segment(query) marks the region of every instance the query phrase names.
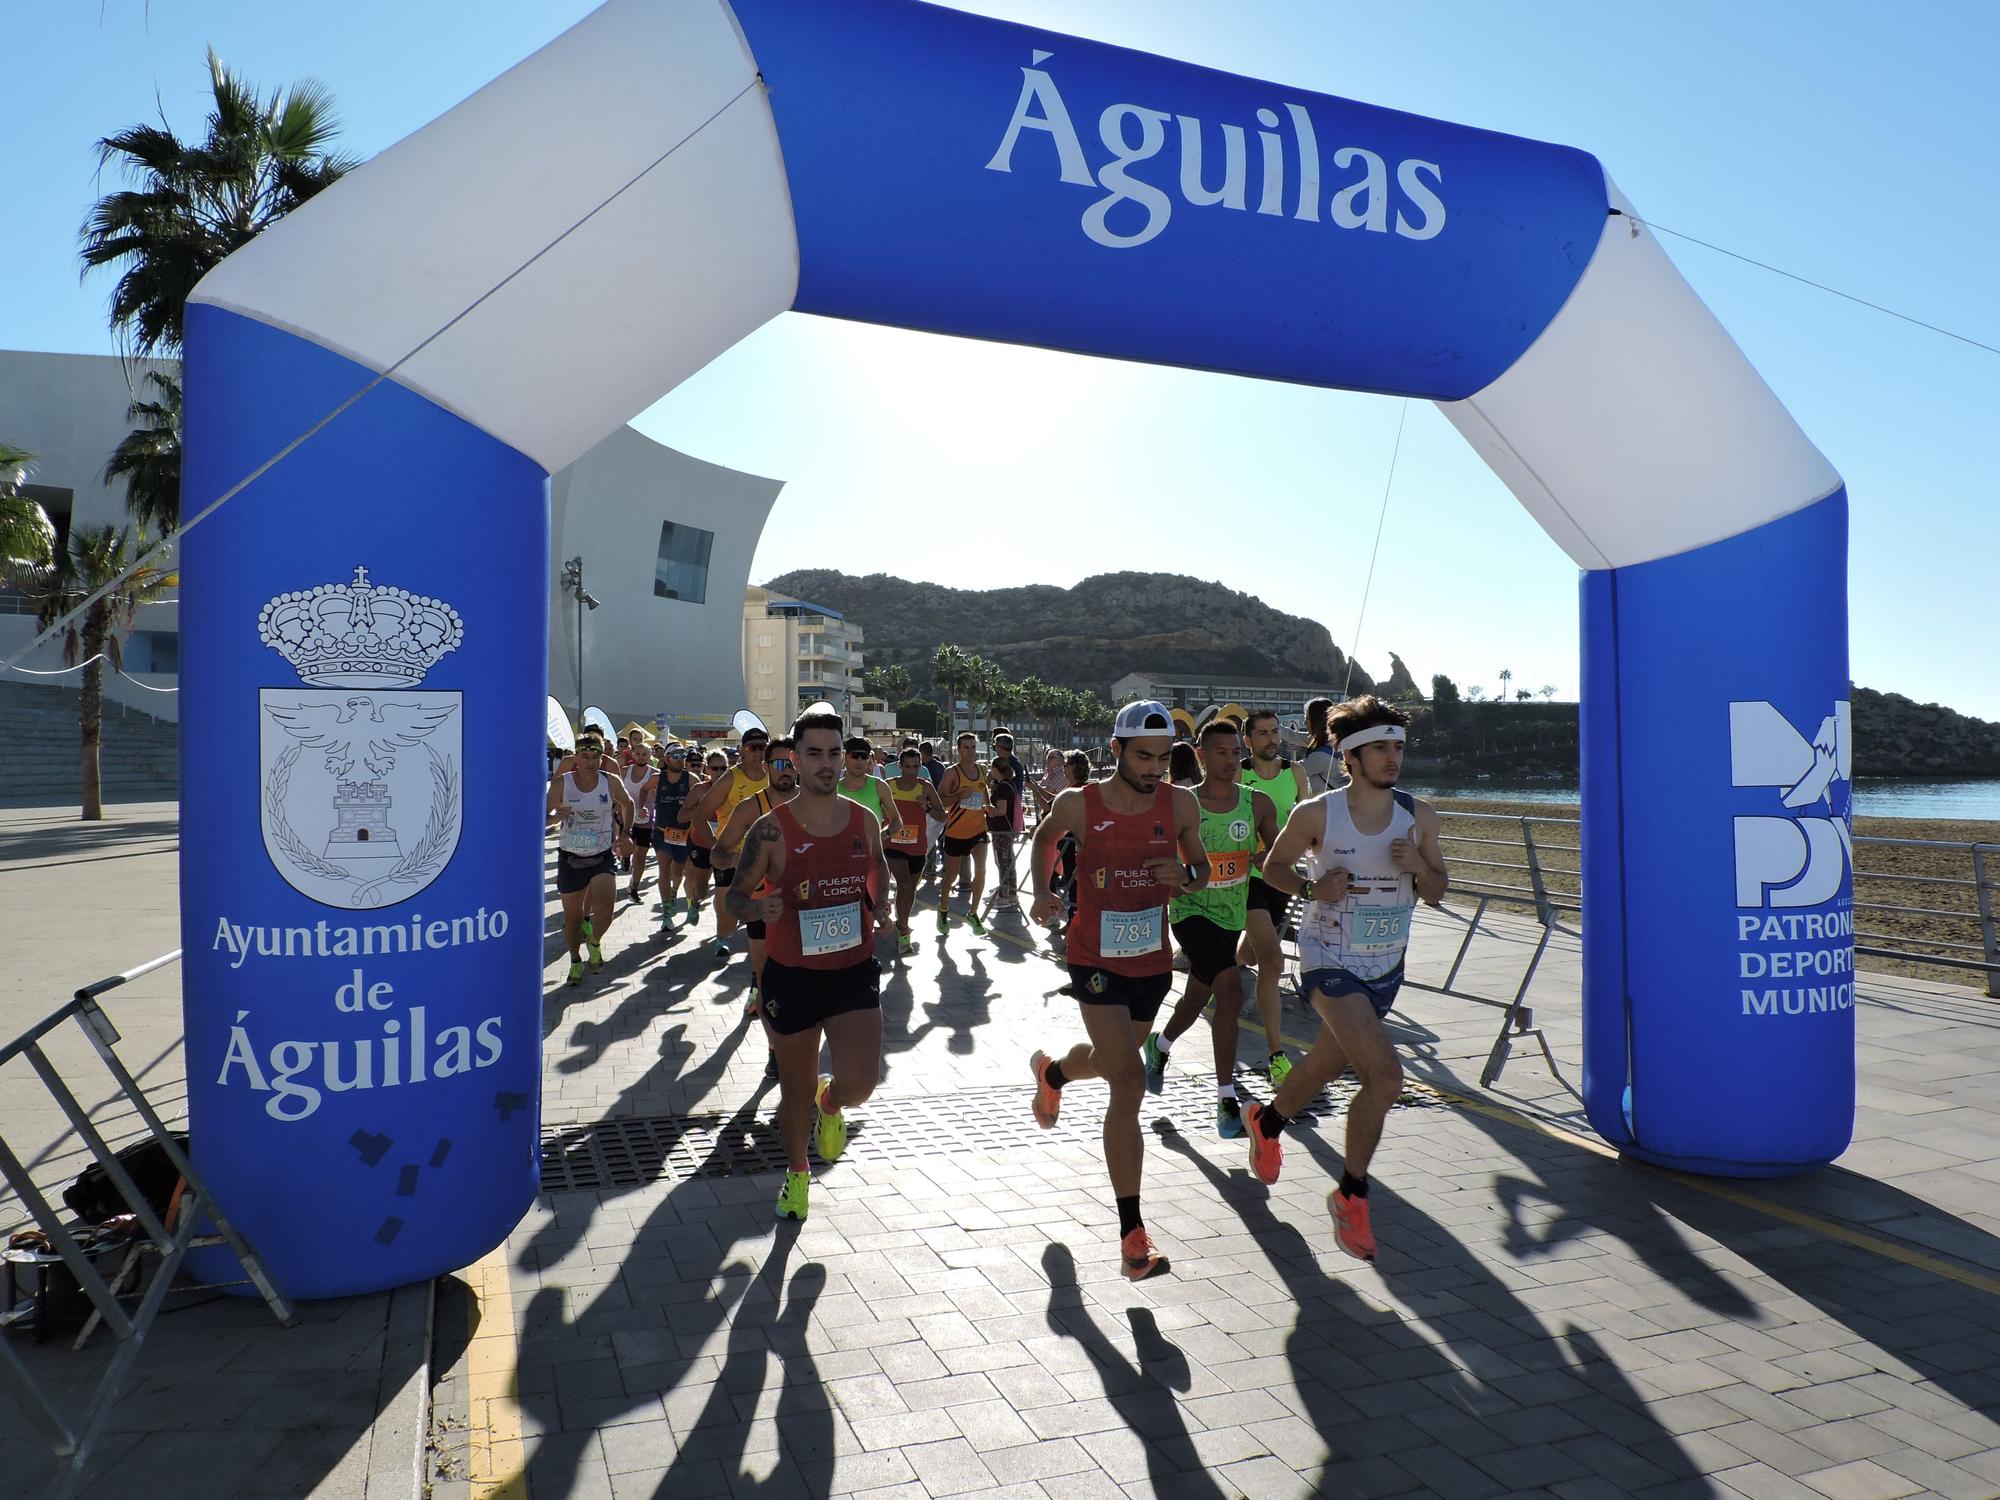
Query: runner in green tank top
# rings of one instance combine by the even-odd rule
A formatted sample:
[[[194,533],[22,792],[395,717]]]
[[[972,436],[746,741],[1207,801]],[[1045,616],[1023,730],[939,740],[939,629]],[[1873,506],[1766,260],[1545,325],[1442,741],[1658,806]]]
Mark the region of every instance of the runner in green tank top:
[[[1279,934],[1290,898],[1269,889],[1261,877],[1262,854],[1253,860],[1245,938],[1238,951],[1238,963],[1255,964],[1257,1005],[1269,1049],[1266,1070],[1272,1087],[1280,1086],[1292,1067],[1281,1042],[1282,1017],[1279,985],[1283,963]],[[1303,770],[1282,756],[1278,713],[1265,708],[1251,713],[1243,735],[1250,753],[1242,768],[1243,783],[1271,798],[1278,830],[1282,830],[1296,804],[1308,793]],[[1263,844],[1267,851],[1274,839]]]
[[[864,737],[850,736],[844,740],[842,774],[836,785],[836,794],[867,808],[874,813],[886,844],[900,824],[900,818],[892,800],[883,796],[883,782],[871,773],[872,748]]]
[[[1199,735],[1204,779],[1192,788],[1200,811],[1200,834],[1209,865],[1209,883],[1201,890],[1174,898],[1170,904],[1171,931],[1189,963],[1189,984],[1164,1029],[1148,1037],[1142,1048],[1148,1092],[1162,1093],[1168,1054],[1174,1042],[1192,1025],[1212,993],[1216,1002],[1211,1028],[1218,1089],[1217,1128],[1223,1138],[1239,1137],[1243,1130],[1234,1082],[1243,983],[1236,950],[1246,925],[1252,862],[1258,851],[1274,843],[1279,829],[1270,797],[1242,783],[1240,738],[1234,720],[1213,720]]]

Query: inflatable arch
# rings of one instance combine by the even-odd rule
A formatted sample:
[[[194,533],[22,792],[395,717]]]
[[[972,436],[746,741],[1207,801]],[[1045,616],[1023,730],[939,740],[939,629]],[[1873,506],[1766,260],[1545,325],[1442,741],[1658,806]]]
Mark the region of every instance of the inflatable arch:
[[[1583,571],[1586,1103],[1605,1139],[1650,1161],[1753,1177],[1829,1161],[1848,1142],[1854,1093],[1843,486],[1588,155],[902,0],[616,0],[275,227],[206,278],[187,315],[187,477],[193,497],[245,491],[186,540],[182,893],[192,1140],[216,1191],[294,1294],[319,1297],[388,1286],[469,1263],[502,1239],[536,1192],[543,949],[543,728],[549,476],[763,322],[788,308],[950,334],[1434,400]]]

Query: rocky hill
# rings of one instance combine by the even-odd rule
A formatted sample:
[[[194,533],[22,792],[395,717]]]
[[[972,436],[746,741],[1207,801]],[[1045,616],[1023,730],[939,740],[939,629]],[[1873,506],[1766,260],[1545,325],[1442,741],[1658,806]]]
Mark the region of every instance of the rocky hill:
[[[1971,718],[1936,704],[1918,704],[1902,695],[1855,687],[1851,696],[1854,739],[1854,769],[1857,775],[1917,777],[2000,776],[2000,724]]]
[[[1107,696],[1112,681],[1134,670],[1189,674],[1281,676],[1305,683],[1339,684],[1347,679],[1348,661],[1321,624],[1273,609],[1255,597],[1221,585],[1175,574],[1124,572],[1091,577],[1070,588],[1041,585],[985,590],[959,589],[880,574],[859,577],[834,570],[807,569],[769,579],[770,589],[839,610],[864,625],[868,665],[904,665],[921,691],[929,686],[930,656],[944,641],[997,662],[1015,680],[1032,675],[1055,684]],[[1372,690],[1373,678],[1356,666],[1352,691]]]

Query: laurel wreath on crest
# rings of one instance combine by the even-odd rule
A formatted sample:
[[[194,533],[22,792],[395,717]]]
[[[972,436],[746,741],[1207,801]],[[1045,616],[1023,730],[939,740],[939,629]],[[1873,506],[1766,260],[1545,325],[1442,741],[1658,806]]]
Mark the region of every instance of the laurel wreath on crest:
[[[456,772],[451,762],[438,756],[426,746],[432,762],[433,799],[423,835],[418,844],[391,873],[388,879],[396,881],[412,881],[428,879],[442,869],[448,857],[457,826],[459,810]]]
[[[313,853],[296,834],[285,815],[284,804],[292,768],[304,748],[302,744],[293,744],[281,755],[273,767],[266,783],[266,803],[273,838],[295,864],[309,873],[327,878],[344,880],[350,878],[348,869]]]

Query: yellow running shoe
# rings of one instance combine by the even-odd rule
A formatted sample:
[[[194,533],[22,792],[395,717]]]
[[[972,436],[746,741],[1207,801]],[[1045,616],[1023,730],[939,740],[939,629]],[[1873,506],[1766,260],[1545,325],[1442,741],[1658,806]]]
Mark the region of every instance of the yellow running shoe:
[[[1293,1064],[1282,1050],[1271,1053],[1267,1062],[1267,1076],[1273,1089],[1280,1088],[1292,1070]]]
[[[814,1097],[815,1113],[815,1144],[822,1162],[831,1163],[837,1161],[844,1151],[849,1134],[843,1112],[827,1112],[824,1099],[833,1080],[832,1074],[822,1074],[819,1078]]]
[[[788,1172],[775,1206],[776,1218],[803,1221],[808,1217],[808,1201],[810,1178],[807,1172]]]
[[[594,941],[587,944],[588,965],[590,973],[595,973],[601,970],[604,961],[600,946]]]

